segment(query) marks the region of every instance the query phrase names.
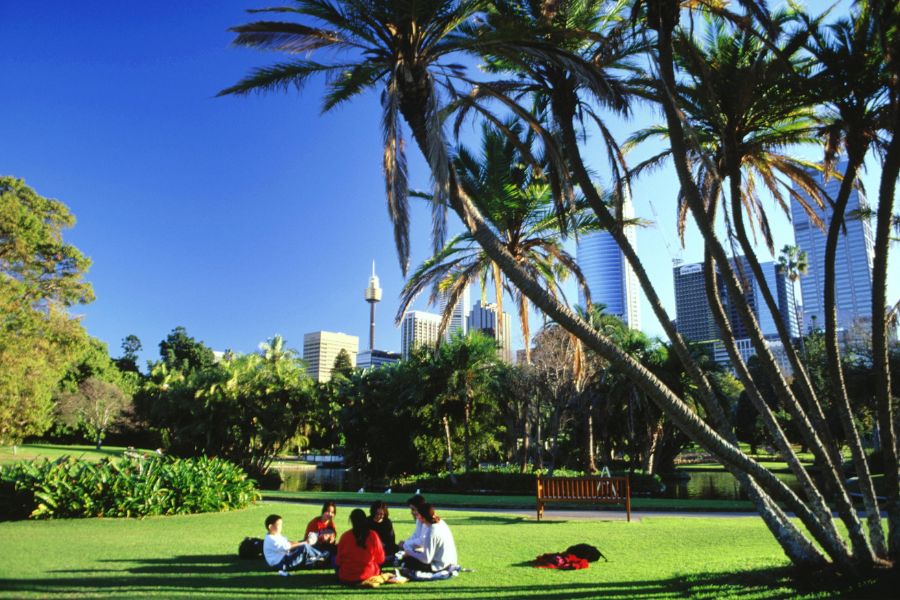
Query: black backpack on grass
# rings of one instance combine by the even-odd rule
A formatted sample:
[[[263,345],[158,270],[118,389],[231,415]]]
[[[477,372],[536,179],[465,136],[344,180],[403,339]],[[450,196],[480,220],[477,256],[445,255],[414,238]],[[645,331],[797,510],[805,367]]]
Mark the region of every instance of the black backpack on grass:
[[[565,554],[572,554],[589,562],[595,562],[602,558],[606,561],[608,560],[597,548],[589,544],[581,543],[569,547],[565,552]]]
[[[259,559],[263,557],[263,540],[259,538],[245,537],[243,541],[239,544],[238,553],[239,557],[243,559]]]

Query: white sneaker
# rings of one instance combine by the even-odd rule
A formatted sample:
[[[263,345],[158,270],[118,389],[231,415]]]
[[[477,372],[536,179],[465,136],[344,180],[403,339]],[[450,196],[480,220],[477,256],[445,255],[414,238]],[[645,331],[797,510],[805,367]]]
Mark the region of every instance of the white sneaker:
[[[288,577],[286,576],[290,576],[290,573],[287,571],[282,569],[278,571],[278,575]]]

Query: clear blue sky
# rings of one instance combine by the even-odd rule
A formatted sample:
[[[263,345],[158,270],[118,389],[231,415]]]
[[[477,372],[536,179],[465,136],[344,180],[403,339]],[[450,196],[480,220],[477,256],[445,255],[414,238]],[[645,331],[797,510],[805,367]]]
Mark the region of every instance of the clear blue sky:
[[[385,296],[378,308],[377,346],[399,351],[399,331],[392,325],[402,281],[383,193],[378,102],[374,93],[320,117],[321,82],[313,82],[301,94],[214,98],[216,93],[244,76],[252,66],[272,63],[278,55],[234,48],[227,28],[253,19],[243,9],[279,3],[227,0],[212,2],[94,0],[90,2],[0,2],[0,69],[5,79],[0,99],[0,173],[21,177],[41,194],[68,203],[79,221],[66,237],[94,260],[89,275],[98,299],[79,310],[90,333],[108,343],[114,356],[123,337],[134,332],[144,342],[143,358],[156,358],[158,342],[178,324],[215,349],[248,352],[273,334],[280,333],[298,350],[304,333],[321,329],[356,334],[366,344],[368,315],[363,293],[374,258]],[[638,233],[639,250],[674,317],[671,262],[679,250],[674,230],[675,177],[663,171],[634,188],[637,215],[659,223]],[[413,266],[429,256],[430,214],[413,200]],[[414,150],[409,164],[413,187],[427,188],[428,171]],[[793,241],[790,226],[784,218],[775,221],[776,246]],[[701,246],[693,232],[682,255],[688,261],[700,258]],[[891,271],[889,300],[896,301],[900,285],[896,260]],[[657,335],[660,330],[645,304],[642,309],[645,331]],[[639,111],[636,121],[616,127],[620,134],[655,118]],[[872,166],[865,179],[871,197],[876,194],[878,169]]]

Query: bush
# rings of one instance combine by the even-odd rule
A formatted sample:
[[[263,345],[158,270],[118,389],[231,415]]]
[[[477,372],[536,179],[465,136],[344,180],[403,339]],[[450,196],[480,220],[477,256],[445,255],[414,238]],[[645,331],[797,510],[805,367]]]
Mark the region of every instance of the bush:
[[[54,461],[19,462],[0,468],[0,514],[7,518],[27,518],[134,517],[226,511],[245,507],[260,498],[254,483],[241,468],[224,460],[212,458],[174,459],[168,457],[128,458],[117,461],[106,460],[96,463],[78,460],[72,457],[62,457]]]
[[[420,488],[431,493],[487,493],[521,495],[530,495],[536,492],[535,476],[539,474],[545,475],[547,470],[538,470],[522,473],[517,466],[497,466],[495,467],[483,467],[471,470],[467,473],[453,473],[456,483],[452,480],[449,473],[445,471],[436,474],[426,473],[396,479],[391,482],[393,488],[400,492],[410,492]],[[638,472],[627,473],[630,479],[630,487],[632,495],[651,495],[661,492],[664,488],[659,477],[655,475],[648,475]],[[584,476],[585,472],[563,469],[555,469],[553,476]],[[611,476],[624,476],[626,472],[612,471]]]

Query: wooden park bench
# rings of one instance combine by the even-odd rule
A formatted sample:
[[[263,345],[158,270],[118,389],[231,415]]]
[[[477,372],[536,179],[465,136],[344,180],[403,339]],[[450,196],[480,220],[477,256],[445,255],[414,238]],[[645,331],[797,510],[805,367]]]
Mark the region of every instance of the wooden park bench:
[[[545,503],[551,502],[573,504],[580,503],[603,504],[625,504],[628,523],[630,521],[631,508],[630,499],[630,486],[628,476],[620,477],[601,477],[595,476],[573,477],[547,477],[537,476],[536,487],[537,515],[538,521],[543,517]]]

